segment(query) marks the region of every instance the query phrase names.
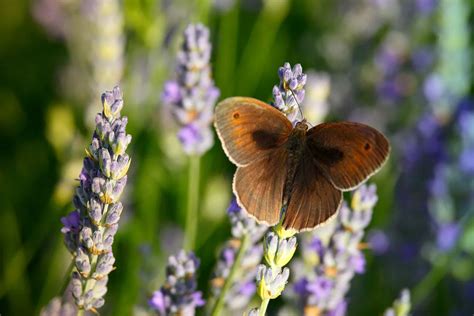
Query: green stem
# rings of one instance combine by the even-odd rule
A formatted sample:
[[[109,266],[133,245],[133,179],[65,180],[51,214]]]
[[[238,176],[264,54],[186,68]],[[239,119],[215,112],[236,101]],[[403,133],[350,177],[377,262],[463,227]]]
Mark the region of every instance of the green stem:
[[[245,234],[241,240],[241,244],[238,250],[236,257],[229,273],[222,288],[215,304],[212,309],[211,316],[216,316],[221,315],[221,311],[228,291],[233,283],[234,277],[240,266],[242,260],[247,249],[250,244],[250,238],[249,234]]]
[[[200,176],[200,156],[191,156],[189,163],[188,185],[187,200],[186,218],[185,235],[185,250],[192,250],[194,247],[196,236],[197,226],[199,214],[198,213],[199,180]]]
[[[266,312],[270,299],[263,299],[261,303],[261,305],[259,309],[259,314],[257,315],[261,316],[265,316]]]
[[[74,258],[73,258],[70,263],[68,267],[67,271],[64,277],[64,278],[60,291],[60,295],[64,295],[71,278],[71,274],[74,267]]]

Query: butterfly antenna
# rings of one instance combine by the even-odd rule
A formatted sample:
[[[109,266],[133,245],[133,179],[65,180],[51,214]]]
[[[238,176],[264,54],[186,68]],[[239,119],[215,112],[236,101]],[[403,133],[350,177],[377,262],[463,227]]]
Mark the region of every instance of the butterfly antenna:
[[[303,113],[301,109],[301,107],[293,90],[291,88],[290,90],[291,92],[294,97],[295,101],[297,104],[299,112],[302,118],[303,120],[304,118],[304,117]]]

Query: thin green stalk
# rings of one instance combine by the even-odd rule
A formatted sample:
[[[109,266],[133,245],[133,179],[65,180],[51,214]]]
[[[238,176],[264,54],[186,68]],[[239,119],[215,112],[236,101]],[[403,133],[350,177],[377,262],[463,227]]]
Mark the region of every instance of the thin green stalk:
[[[221,311],[228,291],[233,283],[235,275],[239,268],[242,260],[247,249],[250,244],[250,238],[249,234],[245,234],[241,240],[241,244],[236,256],[235,260],[227,277],[219,295],[216,302],[213,307],[211,314],[211,316],[216,316],[221,315]]]
[[[185,236],[185,250],[191,250],[194,248],[196,236],[198,219],[199,216],[198,211],[199,182],[200,174],[200,156],[191,156],[189,162],[188,184],[187,201],[186,217]]]
[[[265,316],[266,312],[270,299],[263,299],[261,303],[261,305],[259,309],[259,316]]]
[[[70,263],[67,270],[65,275],[63,281],[62,285],[60,289],[60,294],[61,296],[64,295],[71,278],[71,274],[74,267],[74,258],[73,258]]]

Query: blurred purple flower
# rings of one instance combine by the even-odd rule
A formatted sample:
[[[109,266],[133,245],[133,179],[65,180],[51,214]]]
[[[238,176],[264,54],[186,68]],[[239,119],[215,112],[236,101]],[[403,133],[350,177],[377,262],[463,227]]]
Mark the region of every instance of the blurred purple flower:
[[[366,261],[364,255],[360,252],[355,254],[350,257],[350,265],[352,265],[356,273],[361,274],[365,272],[365,267]]]
[[[436,8],[438,0],[416,0],[416,9],[422,14],[430,14]]]
[[[165,297],[162,291],[160,290],[154,292],[148,303],[151,308],[156,310],[161,315],[165,315],[166,309],[166,305],[170,303],[165,303]]]
[[[388,250],[390,243],[389,239],[386,233],[381,230],[373,230],[368,233],[368,237],[367,238],[371,248],[375,254],[383,254]]]
[[[423,91],[425,96],[429,103],[435,103],[444,97],[445,93],[445,86],[443,82],[441,77],[435,74],[431,74],[424,82],[423,87]]]
[[[213,144],[213,135],[210,126],[213,114],[213,108],[220,94],[219,90],[214,86],[214,82],[211,77],[210,56],[211,58],[211,45],[209,39],[209,31],[203,24],[189,24],[184,31],[184,40],[181,48],[177,55],[177,79],[165,82],[161,97],[164,104],[170,107],[175,118],[181,129],[178,134],[178,137],[183,146],[184,151],[190,155],[196,154],[201,155],[209,149]]]
[[[334,283],[332,280],[324,276],[319,276],[313,281],[306,284],[306,289],[310,294],[315,296],[318,300],[323,300],[327,298],[327,297],[333,289]]]
[[[342,316],[346,315],[347,307],[347,302],[346,300],[342,300],[333,310],[328,311],[327,316]]]
[[[459,225],[456,223],[447,223],[445,224],[441,224],[439,228],[438,227],[436,242],[438,248],[442,251],[447,251],[454,247],[458,239],[460,232]]]
[[[197,307],[203,306],[205,302],[202,298],[202,293],[196,290],[197,286],[196,274],[199,267],[199,260],[192,252],[187,253],[182,249],[177,255],[169,257],[166,269],[166,281],[159,291],[154,292],[152,298],[148,301],[149,306],[161,315],[194,315]]]
[[[166,82],[165,82],[161,98],[164,103],[167,104],[176,104],[180,102],[182,97],[180,91],[180,87],[178,83],[178,82],[171,80]]]

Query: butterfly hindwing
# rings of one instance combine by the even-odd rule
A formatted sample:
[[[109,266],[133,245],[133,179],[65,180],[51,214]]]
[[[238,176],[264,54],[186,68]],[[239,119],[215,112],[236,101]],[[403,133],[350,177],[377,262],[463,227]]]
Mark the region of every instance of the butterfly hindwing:
[[[307,136],[307,146],[311,155],[315,160],[319,168],[335,187],[341,190],[350,190],[355,188],[380,169],[388,157],[390,149],[389,143],[385,136],[372,127],[363,124],[350,122],[338,122],[336,123],[324,123],[316,126],[308,131]]]
[[[284,228],[292,228],[299,231],[312,229],[325,221],[334,215],[337,211],[342,201],[342,192],[334,187],[330,181],[325,177],[312,158],[309,152],[302,155],[296,167],[294,179],[291,189],[291,194],[283,224]]]
[[[280,146],[286,142],[292,129],[291,123],[283,114],[273,107],[263,102],[256,99],[244,97],[233,97],[224,100],[217,105],[215,112],[215,126],[219,137],[226,153],[232,162],[238,166],[244,166],[250,163],[266,157],[272,150]]]
[[[261,159],[246,166],[238,168],[234,176],[233,189],[237,197],[238,204],[247,211],[248,214],[255,218],[258,222],[263,222],[268,225],[273,225],[277,224],[280,218],[280,212],[284,185],[286,176],[288,153],[284,146],[276,149],[271,150],[269,155]]]

